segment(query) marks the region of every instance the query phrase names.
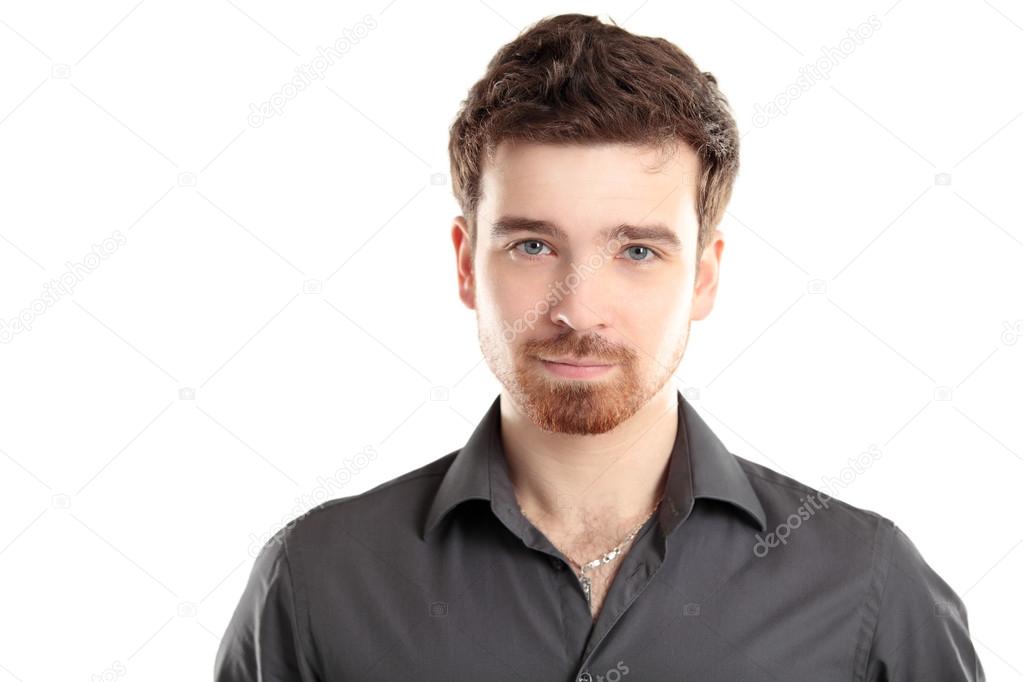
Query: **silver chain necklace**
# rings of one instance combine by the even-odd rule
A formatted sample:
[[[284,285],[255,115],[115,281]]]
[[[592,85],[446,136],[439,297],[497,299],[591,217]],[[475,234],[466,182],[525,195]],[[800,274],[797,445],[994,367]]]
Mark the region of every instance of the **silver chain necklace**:
[[[655,503],[652,510],[620,543],[597,558],[582,564],[565,554],[572,563],[580,567],[579,571],[576,575],[582,586],[586,599],[588,607],[592,608],[592,579],[586,574],[587,570],[595,569],[613,561],[620,555],[624,546],[628,544],[643,526],[655,513],[664,495],[663,491]],[[531,519],[527,516],[521,506],[518,507],[524,517],[532,523]]]

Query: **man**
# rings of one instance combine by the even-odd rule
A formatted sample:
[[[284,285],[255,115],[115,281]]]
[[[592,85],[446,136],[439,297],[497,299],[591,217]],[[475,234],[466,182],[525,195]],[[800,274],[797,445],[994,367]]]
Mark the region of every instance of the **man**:
[[[705,319],[714,305],[724,241],[719,225],[738,169],[738,131],[714,79],[674,46],[578,14],[543,20],[500,50],[466,99],[450,133],[453,186],[462,209],[452,228],[460,299],[476,312],[482,353],[503,388],[464,447],[370,491],[322,504],[281,531],[264,546],[216,657],[217,682],[248,680],[644,680],[983,680],[962,602],[888,518],[847,504],[728,452],[670,380],[685,351],[691,321]]]

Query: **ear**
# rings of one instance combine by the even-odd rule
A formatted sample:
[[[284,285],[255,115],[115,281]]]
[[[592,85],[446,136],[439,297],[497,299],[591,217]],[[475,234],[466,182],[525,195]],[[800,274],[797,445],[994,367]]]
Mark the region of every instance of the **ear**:
[[[720,263],[724,245],[724,234],[719,230],[715,230],[710,241],[701,253],[695,280],[691,316],[691,320],[702,320],[709,315],[713,307],[716,295],[720,269]]]
[[[475,309],[474,250],[470,241],[468,224],[464,216],[458,215],[454,220],[451,235],[453,243],[455,249],[459,296],[468,309]]]

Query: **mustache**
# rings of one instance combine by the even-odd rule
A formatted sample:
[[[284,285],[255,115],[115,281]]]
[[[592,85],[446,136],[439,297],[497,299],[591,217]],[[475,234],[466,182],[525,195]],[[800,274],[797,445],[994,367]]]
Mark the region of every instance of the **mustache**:
[[[634,354],[630,350],[611,343],[599,335],[593,334],[578,336],[573,333],[568,333],[549,340],[527,342],[524,351],[529,355],[545,355],[559,357],[570,357],[580,359],[588,359],[603,360],[611,362],[621,362],[631,360]]]

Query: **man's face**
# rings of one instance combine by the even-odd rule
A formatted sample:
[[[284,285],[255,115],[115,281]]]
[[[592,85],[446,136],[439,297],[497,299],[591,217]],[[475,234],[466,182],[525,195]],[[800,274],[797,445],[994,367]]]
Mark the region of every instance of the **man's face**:
[[[458,261],[460,294],[465,305],[476,310],[481,348],[488,365],[522,411],[542,430],[577,435],[606,433],[634,414],[667,385],[685,350],[691,319],[703,319],[712,308],[723,241],[719,232],[704,251],[697,276],[697,183],[700,160],[686,144],[668,159],[656,149],[613,144],[563,145],[502,142],[482,173],[475,253],[469,246],[466,220],[459,215],[452,232]],[[558,359],[604,367],[582,369],[544,362]],[[601,232],[624,225],[643,231],[610,236]]]

